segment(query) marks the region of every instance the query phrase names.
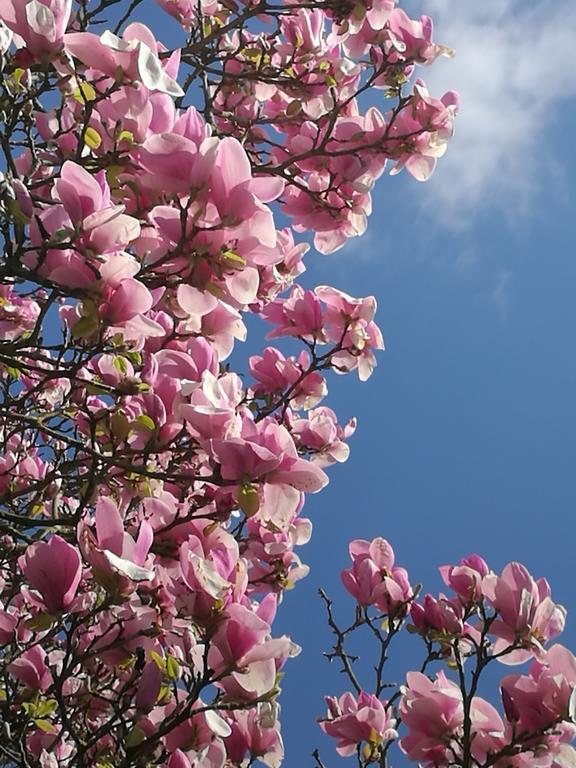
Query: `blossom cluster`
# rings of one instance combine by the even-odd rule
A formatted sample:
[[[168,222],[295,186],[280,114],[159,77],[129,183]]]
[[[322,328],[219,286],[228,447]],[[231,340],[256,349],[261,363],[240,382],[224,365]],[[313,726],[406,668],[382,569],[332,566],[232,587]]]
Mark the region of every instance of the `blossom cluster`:
[[[521,563],[508,563],[500,574],[494,573],[478,554],[465,558],[457,565],[440,567],[440,573],[451,594],[419,596],[417,588],[411,586],[406,570],[395,565],[394,551],[387,541],[379,537],[372,541],[356,540],[349,546],[353,565],[342,573],[342,581],[359,606],[355,624],[342,631],[329,616],[339,641],[329,658],[339,657],[357,692],[327,698],[328,713],[319,723],[324,732],[337,740],[337,751],[344,756],[358,754],[362,765],[375,762],[385,766],[389,748],[396,744],[408,759],[426,768],[449,768],[453,766],[512,768],[558,768],[575,764],[576,714],[574,707],[576,684],[576,657],[561,644],[546,645],[564,629],[565,609],[553,601],[548,583],[543,579],[535,580]],[[395,686],[384,684],[381,663],[375,695],[363,690],[343,647],[347,635],[366,626],[377,639],[385,662],[391,641],[404,627],[423,638],[427,653],[420,671],[408,671],[405,683],[383,699],[382,692]],[[477,693],[481,675],[493,661],[506,665],[530,664],[526,673],[507,675],[500,682],[502,712]],[[433,664],[443,665],[434,675],[430,669]]]

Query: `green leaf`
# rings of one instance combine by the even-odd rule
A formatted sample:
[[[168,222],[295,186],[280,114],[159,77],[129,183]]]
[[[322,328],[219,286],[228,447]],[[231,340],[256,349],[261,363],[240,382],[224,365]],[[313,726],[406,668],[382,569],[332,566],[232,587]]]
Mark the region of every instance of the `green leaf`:
[[[163,685],[160,690],[157,699],[157,704],[162,705],[168,703],[171,697],[171,690],[167,685]]]
[[[150,431],[148,432],[153,432],[156,428],[155,422],[146,414],[142,414],[132,421],[130,425],[132,429]]]
[[[175,681],[179,679],[180,673],[180,665],[177,659],[173,656],[169,655],[166,660],[166,674],[169,679]]]
[[[139,366],[142,364],[142,356],[140,352],[135,350],[131,350],[125,353],[128,358],[134,365]]]
[[[19,380],[21,376],[21,370],[18,368],[11,366],[6,366],[6,368],[5,369],[9,376],[14,379]]]
[[[98,132],[92,127],[88,127],[85,132],[84,137],[85,144],[92,149],[98,149],[102,142],[102,140]]]
[[[96,99],[96,92],[92,85],[87,82],[83,82],[73,90],[73,96],[79,103],[84,104],[87,102],[92,101]]]
[[[156,652],[152,650],[150,653],[151,658],[156,664],[162,672],[166,671],[166,663],[165,659]]]
[[[125,440],[128,436],[130,432],[130,423],[127,417],[121,412],[115,412],[110,419],[110,426],[113,435],[121,440]]]
[[[46,613],[38,613],[38,614],[25,622],[27,628],[34,632],[38,632],[48,630],[52,625],[54,620],[52,616]]]
[[[253,516],[258,512],[260,505],[258,490],[255,485],[243,485],[240,489],[238,496],[238,504],[240,508],[248,518]]]
[[[123,375],[127,375],[129,370],[127,360],[123,357],[118,355],[114,357],[113,365],[116,370]]]
[[[224,258],[228,261],[232,262],[241,266],[245,266],[247,262],[243,257],[231,250],[227,250],[222,254]]]
[[[57,710],[58,705],[56,700],[50,699],[45,699],[37,703],[36,708],[34,715],[39,718],[43,718],[53,713]]]
[[[55,726],[48,720],[40,718],[41,719],[34,719],[34,722],[37,727],[45,733],[52,734],[56,732]]]
[[[136,725],[134,725],[129,732],[126,737],[125,744],[128,747],[136,747],[144,741],[145,737],[145,733],[141,728]]]
[[[302,105],[301,101],[296,99],[296,100],[291,101],[286,110],[286,114],[291,117],[299,114],[302,109]]]
[[[78,339],[86,338],[90,336],[98,329],[99,323],[97,319],[89,316],[83,316],[74,325],[72,329],[72,334],[73,338]]]

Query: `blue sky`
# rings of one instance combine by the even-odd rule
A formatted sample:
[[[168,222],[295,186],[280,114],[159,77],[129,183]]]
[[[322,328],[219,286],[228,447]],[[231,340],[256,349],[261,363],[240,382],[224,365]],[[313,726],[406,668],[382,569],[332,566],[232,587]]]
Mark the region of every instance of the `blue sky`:
[[[477,550],[497,570],[510,560],[524,561],[535,577],[547,576],[555,599],[568,607],[568,626],[561,642],[576,649],[576,598],[573,575],[576,497],[576,327],[574,234],[576,156],[570,147],[576,128],[576,65],[573,54],[576,8],[572,3],[430,0],[410,4],[411,12],[427,12],[437,20],[436,39],[456,49],[457,56],[421,73],[435,93],[456,86],[464,99],[455,137],[432,180],[423,186],[406,176],[380,179],[367,235],[331,257],[309,254],[307,283],[331,283],[355,295],[376,294],[387,347],[371,380],[363,386],[350,377],[331,380],[330,403],[344,420],[354,414],[359,422],[349,463],[332,471],[330,487],[307,502],[306,513],[314,519],[315,536],[302,555],[313,571],[285,600],[279,626],[304,647],[302,655],[290,663],[284,683],[283,718],[288,767],[313,765],[310,752],[318,745],[327,766],[341,763],[313,720],[324,712],[322,694],[343,692],[344,680],[321,657],[331,642],[315,590],[326,586],[344,620],[352,615],[352,604],[339,585],[339,571],[347,565],[347,543],[351,538],[381,535],[391,540],[399,561],[432,592],[441,588],[436,568]],[[397,676],[413,651],[397,646]],[[362,642],[357,650],[370,662],[368,646]]]

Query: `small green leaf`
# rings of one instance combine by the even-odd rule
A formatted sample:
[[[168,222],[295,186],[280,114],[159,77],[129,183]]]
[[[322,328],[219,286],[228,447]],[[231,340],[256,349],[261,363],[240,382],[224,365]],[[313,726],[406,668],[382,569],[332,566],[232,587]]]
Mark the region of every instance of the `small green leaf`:
[[[180,666],[178,661],[174,656],[169,655],[166,660],[166,674],[169,679],[175,681],[179,679],[180,673]]]
[[[245,266],[247,262],[243,257],[231,250],[228,250],[223,253],[223,257],[228,261],[232,262],[241,266]]]
[[[253,516],[258,512],[260,505],[258,490],[255,485],[243,485],[240,489],[238,496],[238,504],[240,508],[248,518]]]
[[[74,325],[72,329],[72,334],[73,338],[78,339],[86,338],[92,335],[98,328],[98,320],[90,316],[83,316]]]
[[[95,100],[96,96],[96,92],[94,88],[87,82],[83,82],[73,90],[73,95],[74,97],[79,103],[83,104],[87,102]]]
[[[144,741],[145,735],[144,731],[136,725],[134,725],[129,732],[126,737],[125,744],[128,747],[136,747]]]
[[[130,432],[130,423],[127,417],[122,412],[115,412],[110,420],[110,426],[113,435],[121,440],[125,440],[128,436]]]
[[[291,102],[286,109],[286,114],[291,117],[298,115],[302,109],[302,105],[301,101],[296,99]]]
[[[41,719],[34,719],[34,722],[37,727],[45,733],[52,734],[56,732],[55,726],[48,720],[40,718]]]
[[[167,685],[163,685],[160,690],[157,699],[156,703],[160,705],[168,703],[171,697],[171,690]]]
[[[114,357],[113,365],[116,370],[123,375],[127,375],[129,370],[127,360],[123,357],[118,355]]]
[[[52,626],[53,621],[53,617],[46,613],[38,613],[38,614],[25,622],[27,628],[35,632],[39,632],[47,630]]]
[[[19,380],[21,376],[21,370],[18,368],[11,366],[6,366],[6,368],[5,369],[9,376],[14,379]]]
[[[35,717],[43,718],[53,713],[57,710],[58,705],[56,701],[52,699],[46,699],[40,701],[36,706]]]
[[[85,132],[84,137],[85,144],[91,149],[98,149],[102,142],[102,140],[98,132],[92,127],[88,127]]]
[[[142,364],[142,356],[140,352],[135,350],[131,350],[127,352],[126,351],[126,355],[131,362],[135,365],[138,366]]]
[[[150,655],[152,659],[156,664],[162,672],[166,671],[166,660],[156,652],[152,650],[150,651]]]
[[[155,423],[147,414],[142,414],[132,421],[130,425],[132,429],[150,431],[148,432],[153,432],[156,427]]]

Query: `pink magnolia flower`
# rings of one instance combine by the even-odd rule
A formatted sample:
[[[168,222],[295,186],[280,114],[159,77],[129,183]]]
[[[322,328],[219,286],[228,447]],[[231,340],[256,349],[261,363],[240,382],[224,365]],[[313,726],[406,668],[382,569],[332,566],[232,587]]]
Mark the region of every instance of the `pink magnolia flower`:
[[[327,391],[325,380],[318,371],[308,372],[310,365],[310,359],[306,352],[302,352],[297,359],[293,357],[287,358],[278,350],[273,347],[267,347],[261,356],[252,356],[249,361],[250,373],[258,382],[253,388],[255,395],[278,393],[290,389],[291,393],[290,401],[293,407],[300,408],[309,408],[314,406],[326,395]]]
[[[493,653],[498,654],[514,645],[519,648],[499,657],[503,664],[521,664],[532,656],[541,653],[546,642],[563,631],[566,614],[565,608],[553,602],[550,595],[550,588],[545,578],[535,581],[523,565],[514,562],[507,565],[500,576],[489,574],[483,579],[482,592],[498,613],[496,620],[490,625],[490,632],[496,636]]]
[[[279,326],[267,334],[267,338],[275,338],[283,336],[300,336],[307,340],[313,341],[314,339],[325,340],[323,328],[324,323],[321,303],[313,291],[303,289],[299,286],[294,286],[289,297],[285,299],[278,299],[263,309],[262,315],[267,321]]]
[[[244,483],[250,481],[258,481],[284,485],[306,492],[315,493],[322,489],[329,481],[323,470],[308,461],[299,457],[293,440],[286,428],[269,419],[256,424],[245,419],[241,437],[224,440],[215,439],[211,441],[211,450],[221,466],[221,474],[224,479]]]
[[[151,711],[155,705],[161,689],[162,681],[162,676],[160,668],[154,660],[148,662],[145,666],[140,678],[135,698],[135,705],[139,712],[147,713]]]
[[[57,53],[62,47],[64,36],[70,17],[73,0],[0,0],[0,15],[3,21],[24,43],[29,51],[35,58],[39,58],[43,55]]]
[[[262,703],[247,711],[238,710],[232,713],[228,721],[232,731],[225,741],[227,756],[230,761],[235,764],[243,765],[247,754],[251,761],[257,759],[269,768],[279,768],[284,755],[284,751],[277,714],[278,707],[273,703]]]
[[[456,593],[463,604],[467,606],[474,604],[482,600],[482,580],[489,574],[490,570],[485,561],[479,555],[473,554],[467,558],[463,558],[458,566],[454,566],[446,565],[439,568],[440,572],[445,584],[451,588]]]
[[[334,697],[326,697],[328,708],[327,717],[319,722],[321,728],[328,735],[337,739],[337,752],[342,756],[349,756],[353,754],[360,743],[366,742],[370,752],[378,747],[386,740],[397,738],[396,724],[391,707],[389,708],[375,696],[361,691],[357,699],[350,693],[345,693],[338,699]]]
[[[0,603],[0,645],[10,643],[14,639],[16,628],[18,624],[18,616],[2,608]]]
[[[101,310],[102,315],[104,320],[111,325],[120,326],[140,315],[146,314],[152,307],[154,302],[152,293],[141,283],[131,277],[122,281],[117,287],[110,290],[106,301]]]
[[[441,594],[437,600],[431,594],[425,594],[423,604],[413,602],[410,611],[411,617],[419,633],[427,637],[431,640],[447,644],[449,648],[453,639],[461,637],[464,633],[465,627],[463,620],[463,607],[456,601],[451,601]]]
[[[373,320],[377,308],[376,299],[372,296],[360,299],[354,298],[343,292],[328,286],[320,286],[315,289],[316,294],[327,306],[324,318],[324,326],[329,340],[341,345],[343,349],[332,356],[332,364],[335,371],[344,373],[357,369],[361,381],[368,380],[376,363],[374,350],[384,350],[384,342],[380,330]]]
[[[198,146],[195,141],[179,133],[152,134],[138,150],[138,159],[145,172],[143,179],[147,188],[153,189],[162,189],[170,193],[186,193],[206,187],[216,158],[219,141],[215,138],[204,138]]]
[[[458,686],[447,678],[443,672],[438,673],[436,680],[432,681],[422,673],[412,672],[407,674],[407,686],[404,690],[400,705],[400,713],[404,724],[408,729],[408,734],[399,741],[400,749],[412,760],[421,761],[428,766],[446,766],[451,742],[459,736],[464,720],[464,715],[461,692]]]
[[[344,586],[361,605],[373,605],[391,616],[404,615],[413,594],[406,569],[394,565],[395,557],[392,547],[386,540],[378,537],[371,542],[364,540],[355,540],[348,546],[353,563],[352,567],[343,571],[341,576]]]
[[[403,58],[423,64],[430,64],[441,55],[449,56],[454,55],[452,51],[444,46],[432,43],[433,24],[429,16],[421,16],[419,21],[410,19],[402,9],[396,8],[391,12],[388,23],[389,29],[398,42],[397,47],[402,53]]]
[[[42,692],[44,692],[49,688],[53,681],[52,675],[46,662],[47,654],[38,644],[23,653],[8,665],[8,672],[28,688]]]
[[[236,411],[242,397],[242,389],[240,381],[236,374],[226,374],[218,378],[209,370],[205,370],[202,375],[200,383],[190,385],[183,381],[181,402],[176,408],[177,414],[185,420],[191,433],[202,442],[210,440],[215,434],[226,440],[237,437],[240,430],[241,420]]]
[[[230,604],[226,609],[224,620],[214,635],[208,654],[208,663],[217,675],[229,672],[229,677],[224,677],[219,683],[229,695],[237,695],[244,699],[262,696],[270,691],[274,686],[277,670],[287,658],[298,654],[300,650],[286,635],[275,639],[270,637],[270,624],[259,614],[266,613],[268,606],[264,603],[255,611],[236,603]]]
[[[162,8],[179,22],[185,30],[189,31],[197,18],[197,4],[192,0],[155,0]],[[202,11],[206,13],[205,6],[208,4],[206,0],[201,0]]]
[[[62,764],[66,764],[74,751],[74,746],[62,733],[60,728],[53,726],[53,731],[51,728],[48,733],[39,728],[31,732],[30,736],[26,739],[26,747],[35,758],[39,759],[39,765],[43,768],[54,768],[56,760],[56,766],[60,760]]]
[[[312,461],[322,467],[328,466],[336,462],[342,463],[348,459],[350,450],[346,440],[354,434],[356,427],[356,420],[352,419],[343,427],[337,423],[336,414],[330,408],[324,407],[311,409],[304,417],[294,417],[290,419],[290,428],[298,445],[313,452]]]
[[[19,296],[10,284],[0,285],[0,340],[9,341],[16,339],[33,330],[40,313],[40,308],[37,302],[29,298]]]
[[[169,762],[170,768],[187,768],[191,765],[197,765],[194,753],[205,754],[214,741],[221,744],[220,740],[230,735],[231,729],[228,723],[214,710],[208,710],[201,712],[194,712],[205,707],[203,700],[198,699],[192,708],[192,716],[169,731],[164,738],[166,747],[172,755]],[[212,768],[212,762],[205,757],[200,764]],[[174,703],[167,708],[166,714],[170,714],[178,704]]]
[[[402,720],[408,729],[408,734],[400,740],[400,748],[411,760],[418,761],[426,768],[446,768],[457,763],[461,755],[461,743],[464,721],[464,707],[460,687],[440,671],[434,682],[422,673],[412,672],[407,675],[407,687],[403,689],[400,710]],[[471,735],[471,755],[479,765],[485,764],[488,756],[496,754],[509,743],[509,733],[496,709],[481,697],[474,696],[470,704]]]
[[[243,147],[236,138],[227,137],[219,141],[216,160],[211,178],[211,196],[224,222],[230,221],[233,226],[241,226],[243,230],[249,225],[244,235],[249,233],[259,240],[261,244],[273,247],[276,243],[276,232],[271,211],[264,204],[275,200],[283,193],[284,181],[270,176],[253,177],[249,159]]]
[[[118,590],[122,594],[129,594],[134,588],[133,582],[148,581],[154,579],[154,571],[145,566],[154,535],[152,528],[146,520],[141,523],[136,541],[125,529],[124,521],[115,502],[107,497],[101,497],[96,504],[95,520],[96,537],[87,521],[81,522],[78,534],[80,547],[85,558],[97,573],[99,579],[112,589]]]
[[[19,564],[28,583],[41,594],[43,604],[48,613],[56,613],[69,610],[74,600],[82,575],[81,559],[77,550],[58,535],[54,535],[46,542],[37,542],[29,546],[24,554],[19,560]]]
[[[73,226],[79,228],[84,235],[82,242],[88,248],[99,254],[122,249],[140,234],[140,225],[136,219],[124,213],[124,205],[112,205],[110,190],[103,172],[93,175],[89,174],[83,167],[71,161],[66,161],[62,166],[59,178],[54,181],[53,197],[61,202]]]
[[[183,96],[183,91],[168,70],[175,60],[164,59],[162,63],[158,55],[163,49],[146,26],[140,23],[133,23],[126,26],[121,39],[107,30],[100,36],[87,32],[70,33],[65,36],[66,50],[86,65],[115,78],[119,71],[130,80],[138,79],[149,90],[167,94],[174,97]]]
[[[223,538],[218,542],[201,542],[197,536],[191,536],[180,548],[180,565],[182,577],[190,592],[186,597],[190,613],[199,621],[206,620],[213,612],[217,605],[225,605],[230,599],[234,587],[238,557],[237,543]]]
[[[455,92],[449,91],[439,100],[430,96],[423,81],[418,80],[415,85],[413,99],[397,116],[389,132],[390,138],[389,147],[390,155],[396,159],[396,163],[390,175],[398,174],[404,167],[417,181],[426,181],[434,171],[438,158],[443,156],[446,150],[448,140],[452,137],[454,130],[454,119],[459,107],[459,98]]]
[[[559,720],[571,720],[574,715],[574,691],[576,687],[576,659],[570,651],[557,643],[531,665],[528,675],[512,675],[503,679],[501,685],[503,702],[508,721],[516,724],[517,733],[537,733],[556,726]],[[576,736],[576,728],[572,735]]]

